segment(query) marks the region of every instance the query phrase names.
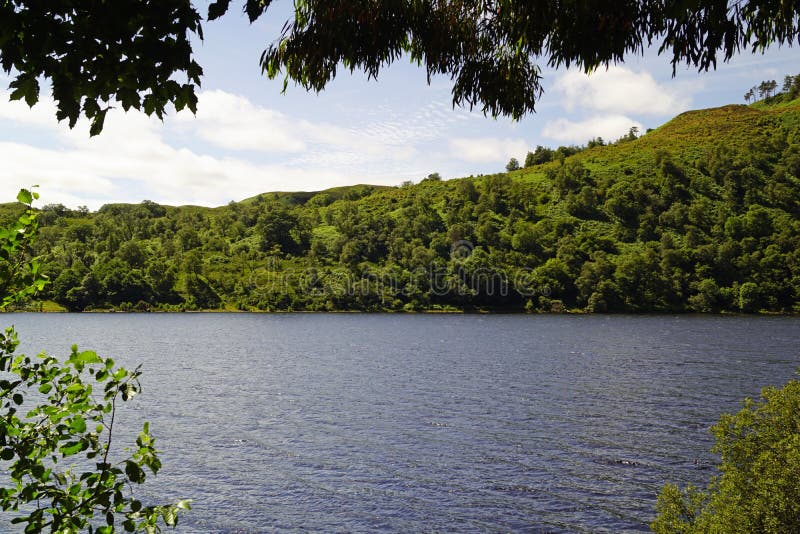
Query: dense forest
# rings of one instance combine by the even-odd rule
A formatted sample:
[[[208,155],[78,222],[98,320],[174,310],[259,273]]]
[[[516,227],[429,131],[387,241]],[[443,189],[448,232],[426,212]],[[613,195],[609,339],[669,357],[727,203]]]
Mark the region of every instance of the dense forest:
[[[33,307],[74,310],[406,310],[484,310],[625,312],[800,312],[800,99],[786,91],[747,106],[737,105],[685,113],[640,137],[634,131],[611,145],[596,139],[584,147],[539,148],[506,173],[444,181],[435,173],[417,184],[407,182],[397,187],[355,186],[300,193],[269,193],[217,208],[163,206],[152,202],[105,205],[96,212],[50,204],[40,209],[41,229],[35,252],[43,256],[43,268],[51,281]],[[0,224],[13,216],[20,205],[0,205]]]

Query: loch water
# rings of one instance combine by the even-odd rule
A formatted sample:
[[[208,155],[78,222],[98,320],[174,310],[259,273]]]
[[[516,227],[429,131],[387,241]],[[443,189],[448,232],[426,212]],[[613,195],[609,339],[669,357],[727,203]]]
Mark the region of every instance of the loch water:
[[[646,532],[659,490],[666,482],[704,484],[715,471],[709,429],[721,413],[738,411],[745,396],[758,396],[761,386],[785,384],[800,366],[800,320],[791,317],[282,314],[2,314],[2,326],[15,325],[22,342],[20,352],[66,355],[72,342],[130,368],[142,363],[143,393],[119,412],[118,443],[133,436],[147,419],[162,451],[163,470],[139,490],[144,501],[193,498],[193,510],[181,518],[181,532]]]

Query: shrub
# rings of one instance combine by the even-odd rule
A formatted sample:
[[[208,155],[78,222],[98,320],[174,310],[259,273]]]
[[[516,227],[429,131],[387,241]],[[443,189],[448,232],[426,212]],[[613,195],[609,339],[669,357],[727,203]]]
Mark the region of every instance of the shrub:
[[[714,452],[721,455],[720,474],[713,478],[705,491],[690,487],[682,491],[675,485],[666,485],[658,497],[657,510],[658,516],[650,527],[657,533],[701,533],[714,532],[734,534],[739,533],[781,533],[800,532],[800,382],[792,380],[782,388],[764,388],[759,401],[746,399],[742,410],[734,415],[725,414],[712,429],[715,439]]]
[[[145,505],[133,496],[133,486],[145,482],[147,469],[154,474],[162,467],[147,422],[124,460],[112,463],[112,437],[116,412],[120,402],[132,399],[140,390],[138,369],[131,371],[115,366],[113,359],[103,359],[91,351],[80,352],[74,344],[69,358],[64,362],[43,353],[35,358],[14,354],[19,342],[13,329],[7,329],[0,337],[0,474],[0,507],[5,512],[14,512],[13,524],[25,524],[25,532],[50,532],[69,533],[81,531],[112,533],[118,524],[126,531],[157,532],[161,521],[168,526],[176,526],[179,511],[189,509],[189,501],[166,505]],[[38,260],[31,259],[30,250],[38,228],[37,214],[30,206],[38,194],[23,190],[17,197],[25,211],[7,228],[0,228],[0,309],[22,301],[44,287],[47,280],[41,275]],[[85,466],[83,472],[69,463]]]

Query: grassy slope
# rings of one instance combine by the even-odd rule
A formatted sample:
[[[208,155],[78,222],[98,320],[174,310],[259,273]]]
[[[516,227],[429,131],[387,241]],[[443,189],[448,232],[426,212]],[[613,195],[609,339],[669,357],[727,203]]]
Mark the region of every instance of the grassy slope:
[[[654,169],[656,152],[666,150],[684,164],[694,164],[717,146],[745,146],[756,141],[781,123],[800,130],[800,98],[792,101],[769,105],[759,102],[749,106],[733,105],[685,112],[634,141],[588,149],[570,157],[583,163],[599,179],[614,180],[627,175],[646,175]],[[321,191],[266,192],[258,196],[280,200],[288,206],[301,206],[315,198],[326,197],[322,204],[329,205],[337,201],[365,199],[382,202],[397,196],[397,188],[386,186],[359,184],[332,188]],[[559,164],[552,162],[508,173],[514,180],[546,185],[546,170]],[[195,206],[166,207],[170,210],[189,212],[195,211],[210,214],[216,211],[223,211],[226,206],[211,208]],[[0,203],[0,221],[11,217],[19,208],[18,203]],[[423,183],[412,186],[417,189],[424,188],[441,189],[441,184]],[[241,200],[236,204],[251,205],[257,197]],[[478,184],[484,177],[470,178]]]
[[[763,137],[780,124],[794,125],[795,129],[800,125],[800,98],[790,102],[770,107],[755,105],[730,105],[717,108],[685,112],[634,141],[589,149],[571,157],[582,162],[599,178],[615,179],[625,175],[647,175],[655,169],[655,154],[660,150],[667,151],[683,163],[692,165],[718,146],[735,146],[744,147]],[[517,179],[535,181],[544,180],[544,169],[557,163],[522,169],[511,174]]]
[[[766,105],[762,102],[749,106],[733,105],[684,113],[636,140],[588,149],[568,158],[580,162],[591,171],[594,180],[608,187],[619,181],[639,179],[656,176],[656,157],[659,151],[667,151],[690,175],[700,173],[694,167],[718,146],[745,148],[759,144],[780,125],[789,126],[790,135],[800,136],[800,98],[790,102]],[[335,213],[351,201],[355,201],[359,211],[379,217],[398,217],[404,200],[415,195],[427,199],[432,207],[442,213],[449,192],[454,190],[459,180],[450,180],[443,182],[426,181],[410,187],[390,187],[359,185],[333,188],[319,192],[276,192],[259,195],[268,201],[278,200],[288,207],[297,207],[302,211],[315,214],[312,235],[330,246],[341,236],[336,227],[326,222],[326,214]],[[553,189],[547,171],[557,169],[560,163],[551,163],[522,169],[508,174],[512,181],[526,185],[534,194],[547,193]],[[183,215],[201,214],[210,220],[219,218],[239,208],[253,206],[258,196],[215,208],[191,206],[167,207],[167,213]],[[565,213],[564,202],[556,200],[545,204],[536,204],[536,214],[541,217]],[[602,234],[613,235],[613,222],[607,220],[583,221],[599,229]],[[0,223],[20,208],[17,203],[0,204]],[[250,234],[237,243],[251,242],[256,247],[258,239]],[[488,176],[460,179],[474,181],[479,188]],[[89,222],[85,219],[67,218],[67,225]],[[637,242],[621,244],[622,248],[638,246]],[[205,252],[205,263],[214,254]]]

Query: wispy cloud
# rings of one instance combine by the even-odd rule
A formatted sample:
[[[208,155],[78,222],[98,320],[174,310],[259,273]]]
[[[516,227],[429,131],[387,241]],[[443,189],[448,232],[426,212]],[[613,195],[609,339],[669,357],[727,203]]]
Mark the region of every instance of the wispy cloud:
[[[356,118],[345,127],[301,119],[257,105],[243,97],[221,91],[201,92],[197,117],[185,112],[168,118],[166,124],[142,114],[114,109],[108,113],[103,134],[90,139],[84,120],[73,130],[54,120],[55,105],[48,97],[32,109],[18,102],[8,102],[8,93],[0,93],[0,127],[16,134],[0,141],[0,181],[10,190],[40,183],[45,203],[60,202],[70,205],[85,204],[94,209],[107,202],[149,199],[167,203],[188,203],[215,205],[273,190],[315,190],[357,182],[393,184],[431,172],[441,163],[440,153],[432,153],[427,145],[464,119],[459,113],[446,113],[440,104],[431,104],[407,114],[394,112],[360,121]],[[213,150],[199,152],[197,140],[207,143]]]
[[[600,137],[608,141],[617,139],[628,132],[630,128],[634,126],[642,130],[643,127],[641,123],[623,115],[610,115],[593,117],[580,121],[571,121],[567,119],[558,119],[547,123],[541,132],[545,137],[562,142],[581,144],[593,138]]]
[[[601,68],[589,75],[577,70],[568,70],[556,79],[553,88],[567,110],[572,111],[577,108],[622,114],[671,115],[687,110],[691,102],[690,87],[684,84],[679,88],[660,85],[648,72],[636,72],[621,66],[610,66],[606,69]]]
[[[512,157],[523,158],[530,147],[524,140],[513,138],[456,138],[449,141],[450,154],[455,158],[476,163],[487,163],[506,162]]]

